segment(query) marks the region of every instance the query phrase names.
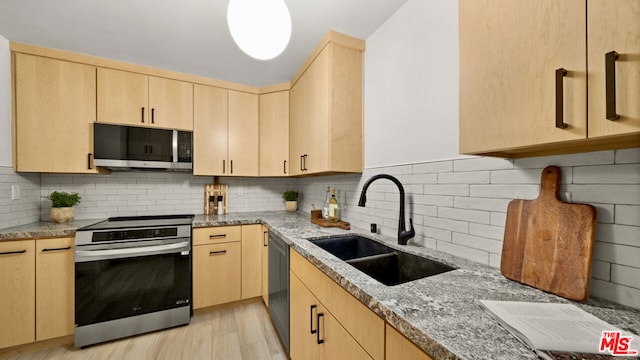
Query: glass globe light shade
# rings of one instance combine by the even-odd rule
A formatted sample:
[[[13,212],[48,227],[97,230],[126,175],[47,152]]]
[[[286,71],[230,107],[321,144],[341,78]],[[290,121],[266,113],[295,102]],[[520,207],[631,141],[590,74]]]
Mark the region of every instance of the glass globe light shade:
[[[259,60],[267,60],[272,59],[281,54],[287,46],[291,35],[291,17],[287,6],[283,0],[230,0],[227,9],[227,19],[230,32],[236,44],[248,55]]]

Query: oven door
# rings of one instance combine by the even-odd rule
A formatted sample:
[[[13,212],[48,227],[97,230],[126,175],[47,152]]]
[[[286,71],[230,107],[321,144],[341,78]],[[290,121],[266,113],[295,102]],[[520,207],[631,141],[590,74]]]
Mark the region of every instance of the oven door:
[[[76,257],[75,270],[75,326],[82,326],[185,306],[191,306],[191,269],[190,242],[187,238],[168,241],[131,242],[111,249],[105,245],[77,246],[75,252]]]

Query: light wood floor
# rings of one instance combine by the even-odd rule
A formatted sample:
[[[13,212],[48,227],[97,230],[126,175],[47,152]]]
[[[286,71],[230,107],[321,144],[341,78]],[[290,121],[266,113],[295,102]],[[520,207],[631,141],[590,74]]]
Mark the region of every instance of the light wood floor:
[[[156,359],[178,360],[183,359],[244,359],[287,360],[287,355],[278,339],[266,309],[260,299],[247,301],[210,309],[197,310],[189,325],[118,340],[81,349],[74,348],[71,344],[17,354],[6,353],[0,358],[16,360],[103,359],[129,359],[133,360]]]

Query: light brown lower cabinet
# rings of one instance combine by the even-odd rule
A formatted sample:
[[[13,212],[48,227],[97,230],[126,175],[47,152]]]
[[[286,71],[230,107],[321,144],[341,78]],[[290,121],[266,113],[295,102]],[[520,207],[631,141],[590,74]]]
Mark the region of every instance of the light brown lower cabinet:
[[[193,307],[195,309],[236,301],[241,299],[241,242],[236,242],[222,243],[193,246]]]
[[[35,240],[23,240],[21,241],[14,241],[0,242],[0,295],[0,348],[10,347],[35,341],[35,258],[34,254],[35,248]]]
[[[317,299],[295,274],[290,272],[290,301],[291,305],[290,322],[290,355],[292,360],[325,359],[373,359],[341,325],[334,317]]]
[[[65,238],[36,239],[0,242],[0,348],[4,348],[73,334],[74,328],[74,270],[73,237]]]
[[[242,225],[242,268],[241,272],[242,276],[242,299],[257,297],[262,296],[262,250],[263,246],[262,241],[263,234],[262,229],[262,225],[257,224],[253,225]]]
[[[402,360],[406,359],[419,360],[430,360],[434,359],[424,352],[390,325],[386,323],[386,345],[385,360]]]
[[[35,309],[36,327],[35,341],[39,341],[74,334],[74,328],[74,252],[73,248],[74,240],[73,236],[65,238],[56,238],[36,241],[35,246],[36,294],[36,305]]]

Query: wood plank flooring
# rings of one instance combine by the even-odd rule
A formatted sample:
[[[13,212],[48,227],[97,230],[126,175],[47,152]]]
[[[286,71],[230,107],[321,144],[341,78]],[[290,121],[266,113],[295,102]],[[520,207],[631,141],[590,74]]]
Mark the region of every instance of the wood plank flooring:
[[[15,351],[0,353],[0,358],[15,360],[94,360],[129,359],[133,360],[158,359],[176,360],[183,359],[224,359],[237,360],[244,359],[287,360],[288,356],[278,339],[266,308],[259,298],[232,304],[196,311],[189,325],[155,332],[96,345],[83,349],[78,349],[69,344],[45,349],[20,352]]]

